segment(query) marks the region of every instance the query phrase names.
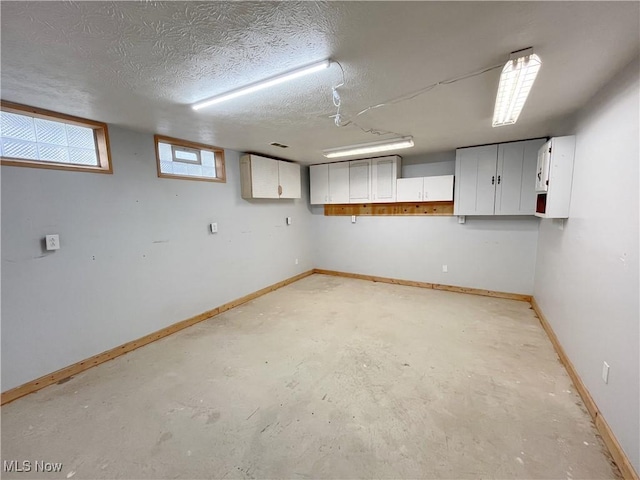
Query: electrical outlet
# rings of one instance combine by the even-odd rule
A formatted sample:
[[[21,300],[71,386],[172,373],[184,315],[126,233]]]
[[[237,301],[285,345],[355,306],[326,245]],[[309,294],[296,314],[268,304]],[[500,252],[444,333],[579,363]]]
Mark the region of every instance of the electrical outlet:
[[[286,217],[286,224],[288,225],[292,225],[292,217]]]
[[[609,365],[607,362],[603,362],[602,374],[602,378],[605,384],[608,384],[608,379],[610,366]]]
[[[49,250],[56,250],[60,249],[60,244],[59,237],[58,233],[53,235],[46,235],[45,239],[46,243],[46,249]]]
[[[218,228],[217,223],[211,223],[210,226],[210,232],[212,233],[216,233],[218,232]]]
[[[351,219],[351,223],[355,224],[356,222],[356,215],[352,215]]]
[[[448,266],[445,264],[443,264],[442,267],[442,272],[447,273],[448,271]]]
[[[299,263],[299,261],[297,257],[295,260],[295,264],[298,265]]]

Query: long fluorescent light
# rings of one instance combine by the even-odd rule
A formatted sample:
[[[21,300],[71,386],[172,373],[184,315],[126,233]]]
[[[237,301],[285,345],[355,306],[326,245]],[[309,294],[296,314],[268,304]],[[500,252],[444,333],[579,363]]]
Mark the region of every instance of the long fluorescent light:
[[[411,136],[407,136],[399,138],[383,141],[355,145],[329,149],[323,151],[323,155],[328,158],[335,158],[358,155],[363,155],[373,153],[393,150],[413,147],[414,143]]]
[[[533,48],[523,50],[512,53],[509,60],[505,65],[501,74],[495,106],[492,127],[514,124],[518,118],[529,94],[535,79],[541,66],[541,61],[539,57],[533,53]]]
[[[330,63],[329,58],[322,61],[311,64],[304,67],[281,74],[228,92],[223,94],[212,97],[198,102],[192,105],[193,110],[198,110],[225,101],[230,100],[248,94],[298,78],[324,69],[329,67]]]

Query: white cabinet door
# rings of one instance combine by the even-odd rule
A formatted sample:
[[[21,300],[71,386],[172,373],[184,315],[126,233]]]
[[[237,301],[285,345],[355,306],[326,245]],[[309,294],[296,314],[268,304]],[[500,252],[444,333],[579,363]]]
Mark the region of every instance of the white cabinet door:
[[[456,182],[454,208],[454,215],[494,215],[497,149],[497,145],[464,148],[456,150],[456,165],[455,176]]]
[[[423,195],[424,177],[417,177],[415,178],[401,178],[397,179],[396,188],[396,202],[415,202],[422,201]]]
[[[312,205],[329,203],[329,164],[323,164],[319,165],[310,165],[310,202]]]
[[[371,188],[372,202],[377,203],[396,202],[396,188],[399,166],[399,157],[395,156],[372,159],[371,164],[372,190]]]
[[[349,162],[340,162],[336,163],[328,164],[328,183],[329,187],[328,196],[328,203],[335,204],[344,204],[349,203],[350,180],[350,169]]]
[[[301,187],[300,164],[282,161],[278,161],[279,179],[280,193],[279,198],[288,198],[293,199],[301,197]]]
[[[444,175],[442,176],[438,176],[424,177],[423,200],[424,202],[433,201],[449,201],[453,200],[453,193],[454,175]]]
[[[537,152],[544,143],[543,139],[533,140],[500,144],[498,148],[498,156],[496,184],[495,209],[495,215],[533,215],[535,211],[536,196],[534,179],[536,174]]]
[[[371,177],[370,173],[371,167],[371,160],[359,160],[349,162],[349,203],[367,203],[371,201]]]
[[[535,192],[547,192],[549,181],[550,160],[551,152],[551,141],[546,142],[543,147],[540,147],[537,157],[537,162],[535,186]]]
[[[278,170],[278,162],[279,161],[255,155],[250,155],[251,175],[251,189],[253,198],[279,198],[278,185],[279,185]]]

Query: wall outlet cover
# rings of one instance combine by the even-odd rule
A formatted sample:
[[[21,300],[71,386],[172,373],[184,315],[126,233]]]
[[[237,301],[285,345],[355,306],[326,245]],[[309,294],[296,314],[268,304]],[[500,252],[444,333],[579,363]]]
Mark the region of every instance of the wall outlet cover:
[[[58,234],[54,234],[50,235],[46,235],[45,239],[46,245],[46,249],[50,251],[60,249],[60,245],[59,236]]]

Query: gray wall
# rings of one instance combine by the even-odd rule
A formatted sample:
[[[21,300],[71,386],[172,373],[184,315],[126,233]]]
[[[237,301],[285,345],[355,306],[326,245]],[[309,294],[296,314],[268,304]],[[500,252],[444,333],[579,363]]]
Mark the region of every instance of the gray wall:
[[[332,216],[324,218],[321,208],[314,208],[313,224],[315,261],[318,268],[389,277],[400,279],[527,294],[532,294],[538,226],[538,219],[533,217],[467,217],[465,224],[457,224],[457,217],[402,217],[358,217],[355,224],[351,224],[351,217]],[[448,273],[442,273],[442,264],[447,264]]]
[[[434,153],[418,156],[403,156],[401,178],[411,178],[429,176],[454,175],[455,171],[455,150],[453,151]]]
[[[308,169],[303,167],[303,199],[297,200],[246,201],[240,198],[239,154],[226,150],[227,184],[157,178],[153,136],[110,127],[114,175],[109,175],[2,166],[2,391],[6,390],[289,277],[313,268],[308,203]],[[43,252],[41,242],[45,234],[59,234],[62,248],[56,252]],[[209,234],[208,223],[218,221],[219,234]],[[293,225],[285,226],[285,216],[293,216]]]
[[[549,220],[541,221],[534,293],[536,299],[578,372],[636,469],[640,473],[640,423],[638,402],[640,397],[639,308],[639,128],[639,64],[636,60],[597,95],[579,117],[570,216],[566,222]],[[609,384],[604,384],[601,375],[604,360],[610,365]]]

